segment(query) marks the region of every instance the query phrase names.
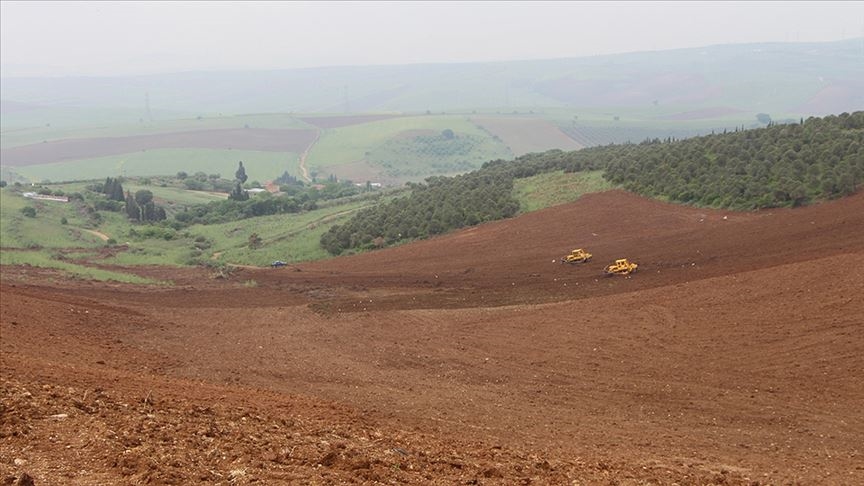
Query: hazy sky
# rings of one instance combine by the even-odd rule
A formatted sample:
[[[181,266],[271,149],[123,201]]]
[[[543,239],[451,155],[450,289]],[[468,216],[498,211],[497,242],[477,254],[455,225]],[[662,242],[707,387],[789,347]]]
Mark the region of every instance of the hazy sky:
[[[785,41],[825,41],[864,37],[864,1],[824,2],[676,2],[460,2],[450,1],[428,2],[289,2],[173,1],[143,2],[121,1],[75,2],[1,1],[0,6],[0,60],[3,76],[42,75],[112,75],[222,69],[276,69],[320,66],[485,61],[571,57],[730,43]]]

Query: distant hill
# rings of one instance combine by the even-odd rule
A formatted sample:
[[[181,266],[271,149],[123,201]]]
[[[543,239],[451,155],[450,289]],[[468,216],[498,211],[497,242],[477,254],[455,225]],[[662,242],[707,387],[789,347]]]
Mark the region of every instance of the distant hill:
[[[160,112],[222,114],[266,112],[327,113],[494,111],[507,112],[518,109],[595,108],[643,109],[663,120],[698,115],[711,119],[742,111],[796,116],[823,115],[864,109],[864,38],[834,42],[719,45],[699,48],[566,59],[507,62],[340,67],[240,72],[194,72],[143,76],[40,78],[4,78],[1,90],[5,126],[15,125],[15,115],[25,108],[50,106],[134,110]]]

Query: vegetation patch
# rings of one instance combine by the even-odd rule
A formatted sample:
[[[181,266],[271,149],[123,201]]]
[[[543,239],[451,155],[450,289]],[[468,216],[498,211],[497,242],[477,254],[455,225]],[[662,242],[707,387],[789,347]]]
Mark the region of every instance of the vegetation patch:
[[[413,239],[424,238],[462,227],[514,216],[519,211],[519,203],[512,195],[513,177],[505,171],[490,169],[453,177],[429,177],[424,184],[411,184],[412,192],[409,196],[400,197],[390,202],[360,211],[346,224],[334,226],[321,237],[321,245],[331,254],[338,254],[348,249],[370,249]]]
[[[521,212],[529,212],[574,201],[585,194],[607,190],[615,187],[611,183],[604,179],[602,171],[590,171],[571,173],[565,173],[564,170],[540,174],[526,178],[514,180],[514,196],[520,202]]]
[[[494,144],[490,143],[488,137],[455,132],[448,128],[438,133],[400,136],[387,141],[369,152],[366,160],[381,167],[387,176],[401,179],[415,178],[435,174],[455,174],[475,169],[488,159],[489,152],[495,149]]]
[[[813,202],[852,194],[864,180],[864,112],[821,118],[810,118],[800,123],[773,125],[763,129],[744,130],[693,138],[676,142],[655,140],[637,145],[619,146],[606,152],[606,177],[609,181],[649,197],[662,197],[674,201],[705,206],[738,209],[799,206]]]
[[[381,169],[381,173],[404,174],[396,180],[421,180],[424,176],[443,171],[451,173],[450,167],[462,160],[467,160],[472,169],[478,167],[482,162],[498,158],[508,158],[512,156],[503,143],[493,138],[465,117],[445,115],[429,115],[379,120],[372,122],[323,130],[319,140],[310,151],[307,163],[313,173],[318,174],[331,173],[335,167],[363,160]],[[421,140],[415,145],[417,133],[441,134],[447,129],[466,140],[452,144],[442,144],[435,140]],[[435,159],[442,167],[424,169],[433,158],[430,151],[441,150],[463,151],[468,143],[473,144],[468,157],[455,155],[447,159]],[[416,161],[412,158],[423,153],[424,161]],[[406,142],[405,133],[413,134]]]
[[[6,266],[23,265],[45,268],[56,269],[71,277],[89,280],[106,281],[140,284],[158,284],[162,285],[166,283],[130,274],[90,267],[70,261],[57,259],[53,255],[38,251],[5,251],[0,254],[0,265]]]
[[[11,186],[0,190],[0,246],[7,248],[58,248],[74,246],[79,247],[94,247],[103,245],[102,239],[87,231],[91,225],[91,216],[84,204],[75,199],[69,202],[43,201],[26,198],[22,195],[23,189]],[[27,188],[34,191],[41,189]]]

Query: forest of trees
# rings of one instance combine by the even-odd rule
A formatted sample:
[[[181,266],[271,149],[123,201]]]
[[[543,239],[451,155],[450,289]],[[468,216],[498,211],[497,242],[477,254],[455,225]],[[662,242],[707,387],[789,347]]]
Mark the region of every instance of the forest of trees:
[[[387,203],[362,210],[345,224],[334,226],[320,238],[322,246],[332,254],[337,254],[346,249],[388,245],[403,240],[428,237],[456,228],[509,217],[515,215],[519,208],[519,203],[512,197],[513,177],[503,171],[488,170],[474,172],[454,177],[429,177],[424,184],[413,184],[410,196],[398,198]]]
[[[345,224],[334,226],[321,237],[321,246],[334,255],[349,249],[366,249],[434,235],[487,221],[513,216],[518,210],[518,204],[512,196],[513,180],[553,171],[605,170],[603,177],[622,188],[647,196],[694,205],[743,210],[773,207],[791,207],[852,194],[864,181],[864,111],[779,125],[771,123],[765,128],[741,130],[680,140],[647,140],[639,144],[610,145],[569,152],[554,150],[539,154],[528,154],[511,161],[489,161],[479,170],[455,177],[435,177],[427,179],[425,184],[414,184],[410,195],[360,212]]]
[[[125,210],[129,219],[133,221],[142,222],[155,222],[167,219],[165,209],[156,205],[153,199],[153,193],[148,190],[140,190],[135,192],[134,197],[131,191],[127,191],[125,202]]]
[[[362,190],[349,181],[329,182],[318,188],[306,186],[301,182],[282,186],[282,194],[275,195],[265,192],[252,197],[244,190],[245,197],[233,198],[190,206],[175,214],[169,225],[177,229],[195,224],[216,224],[248,218],[269,215],[295,213],[316,209],[327,201],[347,198],[361,194]]]
[[[88,186],[88,190],[104,195],[105,199],[94,200],[91,210],[91,215],[97,210],[124,212],[131,221],[150,223],[165,220],[167,216],[166,211],[155,203],[152,192],[148,190],[137,190],[134,195],[129,191],[124,191],[121,178],[107,177],[104,183]]]
[[[605,177],[610,181],[627,189],[647,196],[667,198],[673,201],[704,206],[743,209],[804,205],[819,200],[851,195],[864,179],[864,112],[822,118],[811,118],[800,124],[773,125],[767,128],[711,135],[675,142],[655,141],[621,149],[615,158],[607,163]]]
[[[100,192],[106,196],[108,200],[123,202],[125,198],[124,191],[120,179],[108,177],[102,187]]]
[[[175,214],[171,226],[177,229],[195,224],[215,224],[255,217],[276,214],[295,213],[305,210],[314,209],[314,202],[310,202],[307,198],[298,198],[285,196],[275,197],[265,193],[252,198],[247,197],[241,200],[229,199],[191,206]]]

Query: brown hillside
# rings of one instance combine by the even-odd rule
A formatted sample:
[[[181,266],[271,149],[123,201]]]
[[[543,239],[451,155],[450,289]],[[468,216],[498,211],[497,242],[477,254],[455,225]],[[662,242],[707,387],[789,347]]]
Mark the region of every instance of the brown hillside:
[[[171,289],[50,280],[25,269],[3,268],[0,321],[2,386],[0,422],[0,479],[30,474],[38,484],[346,484],[861,484],[864,480],[861,458],[864,346],[860,331],[864,300],[864,194],[807,208],[746,213],[713,211],[670,205],[612,190],[562,206],[396,248],[282,269],[239,270],[228,280],[197,279],[188,271],[149,269],[149,274],[178,281]],[[621,256],[639,262],[639,271],[629,278],[601,276],[603,265]],[[589,249],[595,259],[579,267],[556,261],[577,246]]]

